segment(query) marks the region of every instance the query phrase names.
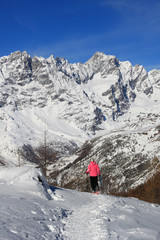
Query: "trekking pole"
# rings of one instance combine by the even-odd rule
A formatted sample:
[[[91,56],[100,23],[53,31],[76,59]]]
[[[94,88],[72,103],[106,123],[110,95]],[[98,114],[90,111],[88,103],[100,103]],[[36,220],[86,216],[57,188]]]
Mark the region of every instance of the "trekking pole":
[[[88,173],[87,176],[87,193],[89,190],[89,184]]]
[[[99,179],[102,187],[102,182],[101,175],[99,175]]]

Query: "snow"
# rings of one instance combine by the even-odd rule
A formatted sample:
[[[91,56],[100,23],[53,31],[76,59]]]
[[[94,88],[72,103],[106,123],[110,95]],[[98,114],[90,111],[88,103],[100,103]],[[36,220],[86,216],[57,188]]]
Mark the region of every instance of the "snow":
[[[1,102],[0,115],[0,138],[1,142],[0,149],[0,156],[7,165],[16,165],[18,157],[17,152],[17,148],[21,149],[24,145],[30,145],[34,148],[40,146],[44,139],[44,131],[47,130],[47,139],[48,143],[57,142],[70,147],[70,143],[74,143],[80,148],[85,141],[98,136],[110,133],[115,129],[117,134],[126,124],[126,129],[136,129],[133,125],[137,122],[136,126],[140,129],[142,127],[141,120],[137,116],[142,113],[159,115],[159,82],[160,70],[154,70],[148,73],[139,65],[132,67],[131,63],[127,61],[123,62],[118,61],[115,56],[105,54],[98,52],[84,64],[69,64],[68,61],[62,58],[55,59],[52,54],[48,59],[35,56],[33,59],[25,52],[16,51],[9,56],[0,58],[0,81],[1,91],[0,98]],[[113,121],[113,113],[117,113],[117,106],[116,101],[123,102],[122,86],[126,87],[127,95],[130,101],[130,106],[128,110],[125,100],[125,106],[120,107],[124,115]],[[153,93],[147,96],[144,91],[148,89],[153,86]],[[151,120],[145,122],[146,127],[151,126],[155,123]],[[136,97],[133,102],[129,96],[134,93]],[[98,115],[95,111],[98,108],[104,117]],[[100,122],[96,122],[96,118],[100,118]],[[93,131],[95,124],[97,130]],[[134,123],[131,125],[132,119]],[[131,81],[136,82],[131,84]],[[160,119],[156,116],[155,119]],[[112,93],[112,86],[114,90]]]
[[[160,240],[160,206],[158,205],[145,202],[132,198],[126,198],[103,195],[97,195],[90,193],[77,192],[72,190],[62,189],[53,187],[49,187],[43,175],[39,169],[28,167],[7,168],[1,167],[0,172],[0,239],[7,240],[21,240],[25,239],[34,240],[36,239],[41,240],[61,239],[78,240],[88,239],[97,240],[101,239],[106,240],[108,239],[113,240],[117,239],[122,240]]]
[[[46,107],[42,109],[37,108],[25,109],[18,111],[12,112],[9,108],[4,110],[0,109],[0,117],[4,117],[5,121],[1,121],[1,127],[0,132],[1,144],[0,148],[1,152],[1,156],[5,158],[10,165],[17,163],[17,145],[20,149],[23,143],[32,145],[32,146],[36,147],[44,141],[44,133],[46,130],[47,136],[47,141],[49,142],[53,141],[66,143],[70,141],[76,141],[76,143],[79,147],[85,140],[89,139],[86,133],[73,124],[69,124],[62,119],[58,119],[55,113],[55,108],[50,107],[48,108]]]

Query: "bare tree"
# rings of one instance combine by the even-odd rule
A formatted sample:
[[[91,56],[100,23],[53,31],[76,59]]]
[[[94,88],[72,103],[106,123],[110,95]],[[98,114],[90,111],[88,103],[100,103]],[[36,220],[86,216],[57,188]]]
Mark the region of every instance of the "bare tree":
[[[51,146],[51,143],[48,143],[47,140],[47,132],[45,129],[44,134],[44,141],[36,150],[38,158],[39,165],[41,168],[46,178],[47,178],[47,171],[48,165],[53,163],[57,160],[58,156],[58,152],[54,150]]]
[[[18,162],[19,166],[21,164],[20,160],[20,156],[23,160],[26,160],[35,164],[42,169],[43,173],[47,179],[47,170],[48,166],[58,160],[58,152],[54,150],[52,143],[53,142],[49,142],[47,134],[47,132],[45,129],[44,133],[44,137],[43,142],[40,143],[38,147],[34,148],[30,145],[28,145],[24,144],[20,150],[18,150]]]

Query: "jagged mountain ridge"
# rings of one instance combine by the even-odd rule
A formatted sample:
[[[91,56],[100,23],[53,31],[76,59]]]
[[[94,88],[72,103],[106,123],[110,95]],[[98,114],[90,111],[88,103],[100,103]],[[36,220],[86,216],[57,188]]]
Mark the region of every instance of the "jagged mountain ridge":
[[[12,104],[14,110],[18,109],[19,110],[27,105],[43,107],[47,105],[49,100],[54,101],[58,98],[60,102],[66,101],[69,105],[73,104],[68,99],[73,96],[71,92],[67,93],[71,86],[73,91],[75,88],[74,99],[76,96],[76,89],[78,92],[78,98],[85,99],[85,101],[89,100],[92,104],[95,103],[99,106],[101,106],[104,112],[106,117],[116,116],[123,114],[136,97],[137,93],[143,93],[149,96],[153,93],[153,83],[150,82],[150,75],[154,77],[159,74],[159,70],[153,71],[149,75],[142,66],[137,65],[134,67],[128,62],[121,62],[117,60],[115,56],[107,55],[98,52],[89,60],[86,63],[70,64],[64,59],[58,58],[54,59],[53,55],[47,59],[35,56],[33,59],[25,52],[15,52],[8,56],[0,58],[1,78],[1,88],[5,93],[1,92],[1,107]],[[98,97],[95,95],[100,95],[93,91],[89,94],[87,91],[86,84],[92,82],[96,78],[100,79],[99,83],[105,87],[101,90],[103,98],[103,104],[98,101]],[[75,83],[82,84],[81,88]],[[102,106],[106,103],[109,103],[104,107]],[[104,84],[100,81],[104,80]],[[65,94],[65,98],[63,98],[64,92]],[[157,81],[159,85],[159,78]]]
[[[63,150],[63,155],[69,155],[77,149],[86,140],[95,136],[99,131],[100,136],[104,130],[110,131],[116,127],[120,129],[126,124],[132,120],[134,111],[134,121],[135,127],[140,118],[143,113],[149,114],[152,108],[153,111],[152,115],[158,113],[160,80],[160,70],[154,70],[148,73],[141,65],[132,66],[130,62],[121,62],[114,56],[98,52],[84,64],[80,63],[71,64],[63,58],[54,58],[52,54],[48,59],[36,56],[33,58],[25,52],[22,53],[18,51],[4,57],[0,58],[0,85],[1,89],[0,96],[1,141],[1,155],[7,164],[7,158],[15,163],[17,160],[17,148],[21,148],[25,143],[35,147],[40,144],[43,140],[44,129],[47,129],[49,137],[48,141],[53,142],[53,147],[61,149],[62,145],[66,145]],[[67,150],[68,145],[73,151]],[[146,109],[143,107],[147,103]],[[157,124],[156,120],[153,124]]]

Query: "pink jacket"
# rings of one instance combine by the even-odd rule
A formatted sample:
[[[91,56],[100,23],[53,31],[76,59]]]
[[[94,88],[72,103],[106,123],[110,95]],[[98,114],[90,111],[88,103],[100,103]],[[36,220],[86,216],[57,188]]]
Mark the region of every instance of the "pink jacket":
[[[101,175],[100,172],[98,164],[95,162],[93,162],[91,161],[88,167],[88,171],[87,169],[86,173],[90,173],[90,176],[96,177],[95,176]]]

